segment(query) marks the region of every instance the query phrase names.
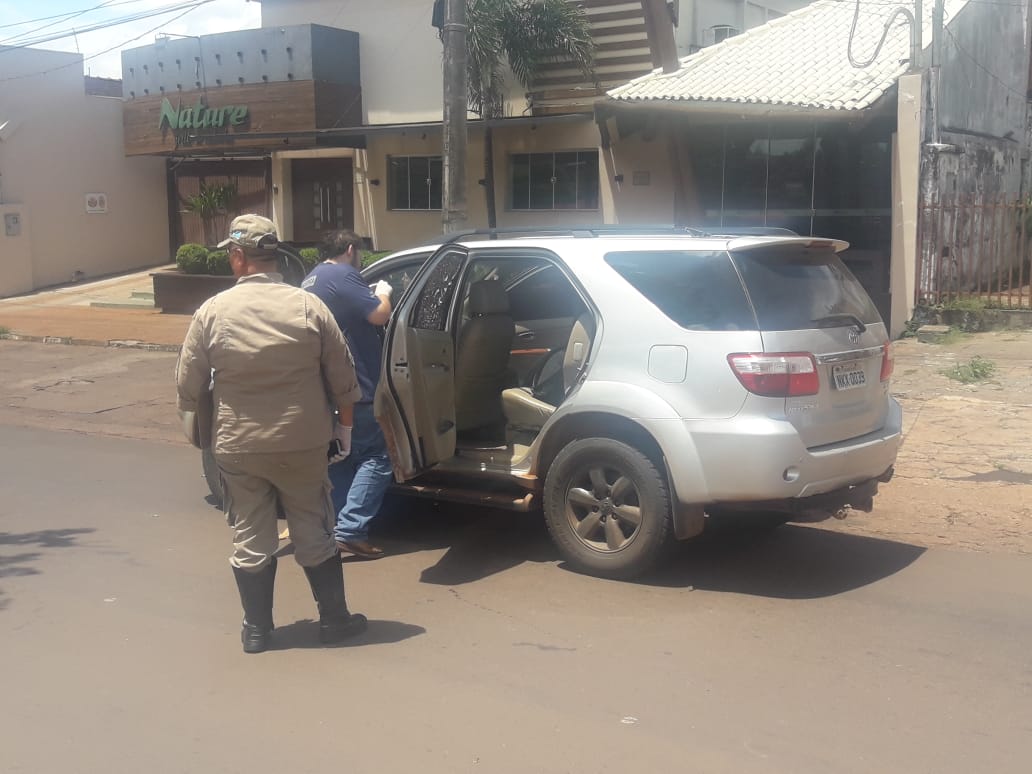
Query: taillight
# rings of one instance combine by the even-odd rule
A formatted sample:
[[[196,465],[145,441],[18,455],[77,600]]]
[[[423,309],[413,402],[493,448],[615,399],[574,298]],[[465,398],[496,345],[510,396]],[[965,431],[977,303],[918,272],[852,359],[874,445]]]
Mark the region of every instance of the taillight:
[[[758,395],[772,397],[791,397],[817,394],[819,390],[819,379],[815,359],[811,353],[740,353],[728,355],[728,361],[739,380],[747,390]]]
[[[891,342],[886,342],[883,346],[883,353],[880,376],[882,383],[890,379],[894,369],[894,356],[892,350],[892,346]]]

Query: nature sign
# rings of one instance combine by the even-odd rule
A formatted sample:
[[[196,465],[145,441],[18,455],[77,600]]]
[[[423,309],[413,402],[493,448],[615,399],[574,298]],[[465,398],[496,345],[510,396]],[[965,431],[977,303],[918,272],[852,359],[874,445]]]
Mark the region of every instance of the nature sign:
[[[249,111],[247,105],[230,105],[219,107],[209,107],[198,98],[194,105],[173,107],[168,98],[162,98],[159,119],[159,130],[169,128],[176,134],[177,144],[189,144],[192,140],[201,138],[191,137],[192,130],[199,130],[242,125],[249,119]]]

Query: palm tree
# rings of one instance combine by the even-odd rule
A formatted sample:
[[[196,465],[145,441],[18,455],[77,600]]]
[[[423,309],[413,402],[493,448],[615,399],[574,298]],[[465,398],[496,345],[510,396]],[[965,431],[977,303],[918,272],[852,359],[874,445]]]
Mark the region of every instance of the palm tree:
[[[489,227],[496,227],[493,148],[493,130],[488,121],[504,117],[506,68],[510,69],[522,86],[529,90],[543,65],[559,62],[569,63],[579,68],[589,80],[593,81],[594,46],[588,20],[580,6],[565,0],[467,0],[467,66],[470,109],[485,121],[484,170],[486,205]]]

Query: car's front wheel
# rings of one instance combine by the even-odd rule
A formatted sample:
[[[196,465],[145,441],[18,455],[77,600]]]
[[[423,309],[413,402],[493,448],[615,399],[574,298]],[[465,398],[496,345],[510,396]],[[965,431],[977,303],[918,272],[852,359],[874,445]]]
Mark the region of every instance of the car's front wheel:
[[[660,560],[673,541],[670,497],[663,474],[651,460],[635,448],[614,439],[589,438],[571,442],[558,453],[546,476],[544,498],[545,519],[552,538],[566,561],[575,569],[590,574],[612,578],[630,578],[649,570]]]

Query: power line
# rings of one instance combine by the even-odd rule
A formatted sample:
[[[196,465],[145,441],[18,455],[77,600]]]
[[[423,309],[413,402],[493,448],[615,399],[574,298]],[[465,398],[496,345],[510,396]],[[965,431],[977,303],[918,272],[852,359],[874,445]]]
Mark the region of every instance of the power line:
[[[1008,91],[1024,99],[1028,98],[1026,94],[1015,89],[981,63],[963,47],[948,26],[944,25],[942,28],[950,38],[957,50],[966,57],[978,68]]]
[[[15,27],[20,27],[44,21],[49,21],[49,23],[14,35],[6,40],[14,40],[57,25],[74,18],[76,18],[97,10],[104,10],[122,5],[140,2],[142,0],[120,0],[116,2],[112,0],[107,0],[99,5],[76,11],[9,24],[0,25],[0,29]]]
[[[163,22],[156,26],[136,36],[104,50],[78,60],[43,71],[12,76],[0,79],[0,83],[45,75],[76,65],[81,66],[82,62],[88,61],[121,48],[126,45],[157,31],[163,27],[173,23],[199,7],[212,0],[202,0],[183,11],[173,18]]]
[[[5,47],[0,53],[50,42],[75,35],[96,31],[181,10],[189,10],[214,1],[212,0],[190,0],[178,4],[141,12],[94,24],[86,27],[60,32],[19,41],[16,45]],[[0,44],[4,44],[9,40],[17,40],[20,35],[0,41]]]

